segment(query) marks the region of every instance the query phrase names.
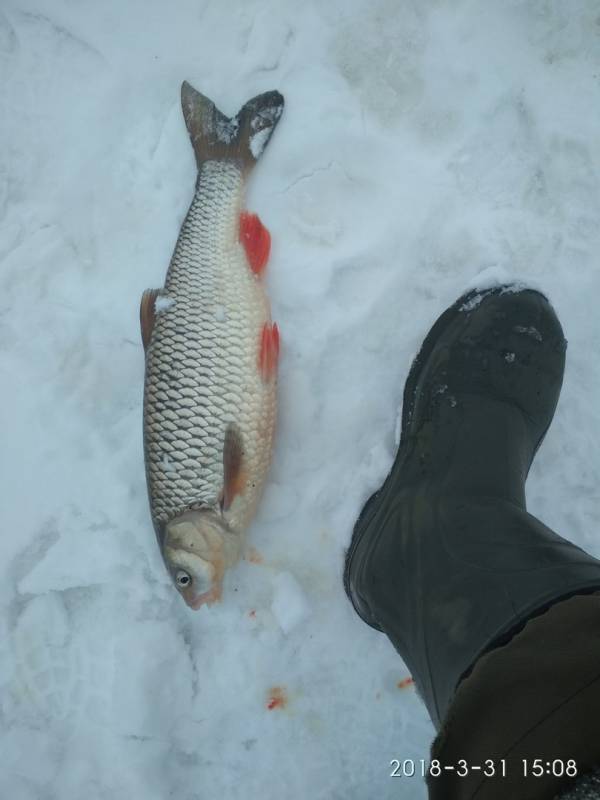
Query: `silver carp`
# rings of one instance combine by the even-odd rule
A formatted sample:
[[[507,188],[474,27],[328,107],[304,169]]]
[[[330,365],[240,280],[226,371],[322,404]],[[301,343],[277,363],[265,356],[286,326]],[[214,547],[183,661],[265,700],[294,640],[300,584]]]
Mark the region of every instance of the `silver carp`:
[[[145,291],[141,300],[140,317],[145,356],[144,415],[144,450],[151,517],[166,568],[187,605],[195,609],[220,599],[224,572],[241,557],[244,533],[255,512],[264,485],[271,457],[276,413],[276,392],[279,331],[272,321],[263,278],[270,247],[270,235],[257,216],[243,210],[246,180],[269,140],[282,113],[284,101],[279,92],[267,92],[248,101],[234,118],[225,117],[210,100],[183,82],[181,94],[183,112],[199,170],[195,194],[179,234],[163,288]]]

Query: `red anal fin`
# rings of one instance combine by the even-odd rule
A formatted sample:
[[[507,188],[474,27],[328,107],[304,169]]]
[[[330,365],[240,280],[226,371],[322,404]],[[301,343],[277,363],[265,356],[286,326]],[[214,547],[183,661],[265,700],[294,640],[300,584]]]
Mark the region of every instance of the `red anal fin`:
[[[155,302],[160,290],[155,289],[148,289],[143,292],[140,304],[140,317],[141,333],[144,350],[146,350],[150,342],[155,320]]]
[[[230,423],[226,429],[223,451],[224,482],[222,496],[222,510],[228,510],[237,494],[242,494],[245,489],[247,478],[244,462],[244,454],[242,434],[237,425]]]
[[[249,264],[254,274],[258,275],[262,274],[270,253],[271,238],[269,232],[259,219],[258,215],[243,211],[240,215],[240,228],[239,239],[244,247]]]
[[[276,323],[265,323],[262,329],[259,352],[259,369],[262,377],[265,383],[276,376],[279,352],[279,331]]]

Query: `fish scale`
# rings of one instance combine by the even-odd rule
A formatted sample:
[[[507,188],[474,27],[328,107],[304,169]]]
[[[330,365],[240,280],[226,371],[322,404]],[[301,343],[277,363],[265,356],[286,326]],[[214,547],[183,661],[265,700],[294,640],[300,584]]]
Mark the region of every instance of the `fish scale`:
[[[147,350],[144,412],[147,467],[152,518],[158,528],[187,509],[216,505],[223,487],[223,447],[228,424],[235,423],[241,432],[250,481],[228,522],[233,529],[245,527],[258,499],[258,491],[269,464],[275,409],[275,384],[266,385],[260,375],[257,364],[260,335],[264,323],[270,321],[269,304],[260,280],[252,273],[239,240],[239,220],[243,198],[243,174],[237,165],[225,162],[207,161],[200,168],[195,196],[181,230],[161,295],[173,302],[169,307],[157,312],[151,340]]]

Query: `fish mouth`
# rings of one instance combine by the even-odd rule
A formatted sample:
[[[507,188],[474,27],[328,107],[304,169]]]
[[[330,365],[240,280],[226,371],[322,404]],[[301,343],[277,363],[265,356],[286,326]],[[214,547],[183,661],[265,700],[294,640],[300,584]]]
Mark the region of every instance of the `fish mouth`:
[[[197,595],[192,598],[184,598],[187,605],[193,610],[199,610],[204,603],[206,603],[204,599],[205,595]]]
[[[184,599],[189,608],[193,610],[198,610],[205,604],[210,605],[219,600],[221,595],[220,586],[214,586],[209,591],[199,594],[184,597]]]

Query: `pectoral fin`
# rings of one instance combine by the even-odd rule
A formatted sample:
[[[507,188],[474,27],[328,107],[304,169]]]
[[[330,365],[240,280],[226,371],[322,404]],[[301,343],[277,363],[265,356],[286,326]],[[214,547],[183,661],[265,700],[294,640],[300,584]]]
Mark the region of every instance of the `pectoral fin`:
[[[271,242],[270,234],[257,215],[244,211],[240,215],[240,224],[239,239],[245,250],[247,259],[251,269],[255,275],[260,276],[263,272],[269,257]]]
[[[244,461],[243,437],[237,425],[230,423],[227,428],[225,436],[223,452],[224,482],[222,500],[222,507],[224,511],[229,509],[236,495],[243,493],[247,482],[247,476]]]
[[[141,333],[144,350],[146,350],[150,342],[155,320],[155,302],[159,293],[159,289],[148,289],[143,292],[140,304],[140,317]]]

